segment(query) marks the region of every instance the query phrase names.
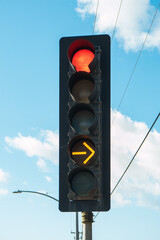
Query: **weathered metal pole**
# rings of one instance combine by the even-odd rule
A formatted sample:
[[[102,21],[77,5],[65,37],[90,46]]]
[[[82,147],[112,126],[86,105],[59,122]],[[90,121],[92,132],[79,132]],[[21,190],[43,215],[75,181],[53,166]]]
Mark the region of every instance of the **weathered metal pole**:
[[[76,240],[79,240],[79,233],[78,220],[78,212],[76,212]]]
[[[93,217],[93,213],[91,212],[82,212],[82,216],[83,232],[83,240],[92,240],[92,229]]]

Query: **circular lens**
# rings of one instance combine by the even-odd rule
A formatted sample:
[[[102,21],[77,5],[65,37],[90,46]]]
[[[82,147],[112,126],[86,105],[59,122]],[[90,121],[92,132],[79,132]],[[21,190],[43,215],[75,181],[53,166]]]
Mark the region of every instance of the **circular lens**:
[[[72,189],[77,195],[82,196],[88,196],[94,191],[96,184],[96,179],[95,177],[91,172],[87,171],[81,171],[77,173],[72,177],[71,182],[71,187]]]
[[[89,73],[90,72],[89,65],[93,60],[95,55],[94,54],[93,52],[87,49],[82,49],[78,51],[73,55],[72,62],[72,63],[75,67],[77,72],[78,71],[84,71]]]
[[[72,90],[72,92],[71,92],[76,102],[89,103],[90,103],[90,99],[89,98],[93,91],[94,87],[94,83],[88,80],[81,80],[77,82],[73,85]]]
[[[93,102],[97,96],[97,90],[94,79],[93,78],[91,75],[85,72],[79,71],[81,72],[75,72],[70,78],[68,84],[69,91],[72,98],[75,102],[80,103],[85,103],[87,104]]]
[[[87,110],[80,110],[78,111],[73,115],[71,123],[72,126],[78,134],[82,134],[86,135],[90,134],[89,128],[92,126],[95,118],[95,116],[91,111]]]

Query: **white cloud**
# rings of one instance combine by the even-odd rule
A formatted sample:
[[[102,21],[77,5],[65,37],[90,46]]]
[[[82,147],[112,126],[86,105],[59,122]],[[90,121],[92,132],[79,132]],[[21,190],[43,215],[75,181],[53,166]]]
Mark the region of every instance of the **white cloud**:
[[[2,169],[0,169],[0,183],[1,185],[6,183],[8,181],[9,175],[9,174]],[[8,190],[4,188],[1,188],[0,186],[0,195],[7,195],[8,194]]]
[[[112,196],[113,204],[121,206],[128,204],[132,204],[149,207],[160,208],[160,137],[160,133],[155,130],[153,130],[148,137],[129,169]],[[149,129],[145,123],[134,121],[118,112],[112,128],[111,168],[112,170],[112,184],[111,188],[112,190],[129,163]],[[6,137],[5,140],[9,146],[24,151],[29,157],[36,156],[38,157],[37,165],[44,170],[46,167],[46,159],[54,163],[58,164],[58,152],[59,148],[58,143],[58,134],[48,130],[42,130],[39,138],[31,137],[32,136],[25,137],[20,134],[14,138]],[[112,111],[112,119],[117,111]],[[50,177],[46,176],[46,181],[51,181]]]
[[[11,138],[7,136],[6,138],[5,136],[5,142],[11,147],[21,150],[25,152],[27,156],[31,157],[35,156],[39,158],[38,159],[37,165],[42,168],[46,166],[45,165],[44,160],[48,160],[55,164],[58,164],[58,154],[59,144],[58,133],[50,131],[51,130],[43,130],[40,132],[40,136],[39,138],[28,136],[23,136],[20,132],[17,137]]]
[[[7,195],[8,194],[8,190],[6,189],[4,189],[0,188],[0,195]]]
[[[42,171],[47,172],[48,171],[47,166],[45,160],[40,158],[39,160],[38,158],[37,165]]]
[[[27,186],[29,184],[25,181],[24,180],[22,184],[25,186]]]
[[[119,42],[123,46],[126,51],[131,50],[139,50],[143,43],[152,20],[156,10],[155,6],[152,6],[149,0],[140,0],[135,3],[135,0],[129,0],[121,2],[122,4],[117,24],[115,36]],[[111,35],[113,31],[115,24],[121,0],[100,0],[99,5],[97,17],[95,30],[99,33],[107,33]],[[160,16],[158,12],[154,23],[145,45],[147,47],[156,47],[160,49]],[[77,6],[76,11],[80,14],[83,19],[88,15],[92,15],[96,13],[97,0],[77,0]]]
[[[52,178],[48,176],[46,176],[45,179],[49,182],[53,181],[52,180]]]
[[[150,207],[159,208],[160,204],[160,163],[159,159],[160,155],[160,134],[155,130],[150,133],[150,134],[137,155],[137,156],[124,177],[117,188],[113,194],[113,203],[117,205],[127,204],[133,202],[137,205],[150,206]],[[111,159],[112,167],[112,189],[118,181],[124,171],[138,148],[149,129],[145,123],[132,121],[131,119],[117,112],[115,123],[112,128],[112,161]],[[116,112],[112,110],[112,118]]]
[[[7,182],[9,175],[9,174],[2,169],[0,169],[0,183],[4,183]]]

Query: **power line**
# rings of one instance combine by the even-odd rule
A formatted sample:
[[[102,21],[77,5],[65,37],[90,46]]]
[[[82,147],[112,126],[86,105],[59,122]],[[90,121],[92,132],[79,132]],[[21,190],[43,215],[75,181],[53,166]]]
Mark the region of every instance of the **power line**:
[[[148,30],[145,38],[140,51],[139,53],[136,61],[130,76],[125,89],[119,104],[117,110],[117,111],[112,121],[112,125],[110,126],[112,126],[116,118],[117,114],[117,113],[119,110],[121,106],[122,102],[124,98],[130,83],[134,73],[139,60],[141,55],[146,42],[146,41],[151,29],[156,16],[159,8],[160,6],[160,1],[159,3],[156,10],[152,20],[150,26]]]
[[[117,15],[116,20],[113,31],[111,39],[111,43],[113,40],[113,39],[115,32],[118,20],[120,12],[120,11],[122,4],[123,0],[121,0]],[[97,0],[97,4],[95,16],[94,20],[93,29],[93,36],[94,34],[95,28],[97,16],[99,4],[99,0]]]
[[[136,156],[144,143],[152,129],[155,124],[160,116],[160,113],[159,113],[154,121],[152,125],[148,131],[142,142],[136,152],[132,158],[130,162],[123,173],[115,186],[112,191],[110,195],[111,196],[114,192],[124,176],[131,165]],[[100,212],[99,212],[95,215],[94,219],[97,217]]]
[[[141,148],[143,144],[147,138],[153,127],[157,121],[160,115],[160,113],[159,113],[154,122],[147,133],[139,147],[136,152],[132,158],[130,162],[126,168],[124,172],[113,189],[111,193],[111,196],[115,190],[126,173],[133,161]]]
[[[97,16],[99,4],[99,0],[97,0],[96,14],[95,15],[93,27],[93,34],[94,36],[95,27]]]
[[[117,25],[118,20],[120,12],[120,11],[122,4],[123,0],[121,0],[120,4],[117,15],[115,24],[112,35],[111,40],[112,43],[114,36]]]

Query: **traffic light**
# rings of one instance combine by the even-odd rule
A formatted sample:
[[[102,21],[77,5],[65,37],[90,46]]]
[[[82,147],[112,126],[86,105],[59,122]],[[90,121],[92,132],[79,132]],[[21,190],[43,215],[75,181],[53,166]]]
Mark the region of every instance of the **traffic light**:
[[[91,211],[108,211],[110,208],[110,37],[106,35],[66,37],[60,39],[60,128],[60,145],[59,158],[60,162],[59,169],[59,209],[64,212]]]

